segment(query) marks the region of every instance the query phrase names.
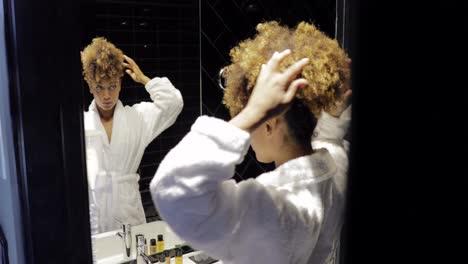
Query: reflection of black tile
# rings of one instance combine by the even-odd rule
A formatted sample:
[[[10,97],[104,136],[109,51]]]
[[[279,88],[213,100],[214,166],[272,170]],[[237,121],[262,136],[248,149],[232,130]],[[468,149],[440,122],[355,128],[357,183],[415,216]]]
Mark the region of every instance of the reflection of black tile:
[[[201,88],[198,81],[191,84],[187,84],[183,86],[182,97],[183,95],[185,101],[185,97],[189,96],[196,97],[199,102],[200,98],[200,90]],[[195,105],[198,107],[199,109],[199,105]],[[195,74],[199,74],[198,72]]]
[[[178,56],[178,51],[176,46],[169,46],[163,45],[165,46],[159,46],[158,51],[159,49],[160,54],[159,54],[158,58],[163,59],[174,61],[177,59],[175,58],[179,59]]]
[[[218,50],[228,63],[230,59],[229,54],[230,49],[234,47],[237,44],[238,40],[230,33],[231,32],[225,31],[215,40],[213,40],[213,43]]]
[[[183,120],[195,120],[199,115],[199,109],[197,108],[193,108],[189,110],[183,110],[178,118],[178,119]]]
[[[190,80],[195,80],[199,79],[199,72],[191,71],[181,71],[181,74],[182,72],[184,78],[186,78]]]
[[[198,42],[196,43],[193,41],[198,41],[200,32],[199,33],[198,29],[185,29],[181,31],[180,40],[182,40],[178,43],[181,43],[185,45],[194,46],[195,43],[197,47],[198,45],[199,47]]]
[[[134,85],[134,81],[127,75],[123,75],[125,76],[122,79],[122,85],[121,83],[122,88],[132,86]]]
[[[164,136],[163,134],[159,136],[159,139],[162,140],[166,140],[165,136],[168,135],[171,137],[173,136],[180,135],[184,135],[188,133],[189,129],[187,126],[184,126],[184,127],[173,125],[175,126],[172,126],[165,131]]]
[[[158,151],[150,151],[152,152],[147,151],[143,156],[141,164],[143,166],[147,166],[155,163],[162,159],[162,153]]]
[[[208,38],[212,39],[216,38],[219,34],[223,32],[225,28],[223,25],[222,17],[221,19],[214,11],[213,13],[213,8],[206,2],[208,1],[202,1],[201,4],[202,8],[201,21],[202,28],[205,33],[208,37]]]
[[[111,14],[103,16],[106,18],[106,22],[105,29],[110,30],[132,30],[134,26],[134,19],[130,16],[118,16]]]
[[[152,197],[151,199],[151,194],[148,189],[148,187],[147,187],[143,189],[141,188],[141,184],[140,186],[140,192],[142,200],[143,201],[151,201]]]
[[[177,32],[177,31],[179,28],[179,26],[176,19],[174,18],[170,18],[172,19],[159,19],[155,20],[155,25],[160,35],[164,35],[166,33],[164,32],[169,32],[173,31]]]
[[[181,35],[179,31],[177,29],[175,30],[167,30],[160,32],[159,33],[159,37],[162,42],[161,43],[161,44],[164,43],[164,45],[180,45],[179,43],[180,35]]]
[[[138,30],[140,31],[134,31],[132,35],[132,40],[134,44],[151,44],[156,45],[157,41],[156,35],[156,31],[146,30],[142,30],[144,31]]]
[[[119,98],[123,101],[131,100],[132,101],[138,101],[136,102],[143,101],[150,101],[151,99],[148,93],[145,89],[143,85],[137,83],[137,87],[133,87],[124,89],[121,90]],[[132,104],[129,105],[133,105],[133,102]]]
[[[156,46],[149,41],[148,42],[144,42],[139,45],[136,45],[135,48],[135,58],[133,59],[139,59],[156,58]]]
[[[154,21],[150,19],[137,17],[137,18],[134,19],[134,30],[137,31],[151,31],[156,29],[156,26]]]
[[[102,16],[96,16],[95,21],[96,25],[100,25],[101,29],[108,28],[109,28],[107,24],[108,20],[106,16],[104,15],[100,15]]]
[[[131,31],[127,30],[116,30],[112,31],[101,31],[108,40],[118,46],[124,45],[128,45],[132,43],[133,43],[132,37],[133,35]]]
[[[158,151],[160,150],[160,146],[159,142],[156,141],[152,141],[147,147],[145,151],[145,152]]]
[[[151,167],[144,167],[140,169],[140,178],[142,179],[150,177],[153,177],[156,171],[157,166],[153,166]]]
[[[202,75],[203,89],[202,87],[203,98],[203,102],[209,102],[210,104],[213,102],[216,104],[221,103],[221,98],[223,97],[224,91],[219,87],[216,79],[214,79],[205,72],[203,72]]]
[[[156,7],[148,5],[139,5],[134,7],[134,12],[135,16],[140,17],[151,17],[154,15]]]
[[[131,16],[133,11],[133,7],[135,7],[131,4],[117,3],[99,3],[99,1],[97,1],[96,8],[96,13],[99,14],[104,14],[118,16]]]
[[[167,151],[167,152],[171,150],[175,145],[177,145],[182,138],[181,136],[178,137],[168,138],[164,140],[161,141],[161,150],[163,151]]]
[[[220,69],[222,65],[227,65],[229,61],[225,58],[229,54],[223,53],[203,34],[202,33],[201,44],[202,45],[201,50],[202,62],[203,66],[209,69],[211,68],[215,68]]]

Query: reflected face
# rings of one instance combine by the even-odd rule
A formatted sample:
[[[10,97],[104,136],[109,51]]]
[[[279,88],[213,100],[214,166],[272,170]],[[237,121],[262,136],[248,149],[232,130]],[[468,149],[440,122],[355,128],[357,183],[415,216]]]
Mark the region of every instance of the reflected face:
[[[256,159],[260,162],[265,163],[269,163],[273,162],[273,159],[271,153],[271,149],[273,142],[271,142],[271,136],[268,135],[268,128],[266,123],[264,123],[256,129],[251,133],[251,146],[256,155]]]
[[[116,78],[107,79],[103,79],[98,82],[94,83],[94,86],[90,88],[90,92],[94,95],[95,102],[99,109],[105,111],[109,111],[113,109],[117,103],[119,98],[119,94],[121,89],[121,82],[120,78],[116,77]]]

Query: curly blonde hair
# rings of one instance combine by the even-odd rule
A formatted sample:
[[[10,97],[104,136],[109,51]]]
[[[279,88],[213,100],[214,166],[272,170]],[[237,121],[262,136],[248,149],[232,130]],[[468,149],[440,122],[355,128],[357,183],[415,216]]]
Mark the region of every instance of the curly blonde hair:
[[[226,88],[223,101],[232,117],[238,114],[246,105],[261,69],[261,64],[266,64],[275,51],[279,52],[289,48],[293,52],[280,64],[283,70],[297,61],[306,57],[310,59],[310,63],[304,68],[299,76],[306,79],[309,85],[299,90],[295,97],[302,101],[316,117],[323,110],[330,109],[342,92],[350,83],[350,60],[348,56],[339,46],[336,40],[331,39],[313,25],[302,21],[293,29],[281,25],[275,21],[257,24],[257,33],[255,37],[241,42],[230,51],[231,63],[225,70],[223,74]]]
[[[123,64],[124,60],[124,53],[113,44],[102,37],[97,37],[92,40],[92,43],[87,46],[81,53],[81,58],[83,69],[83,74],[84,78],[90,86],[93,84],[98,82],[102,79],[109,79],[117,77],[119,78],[124,75],[124,68]]]

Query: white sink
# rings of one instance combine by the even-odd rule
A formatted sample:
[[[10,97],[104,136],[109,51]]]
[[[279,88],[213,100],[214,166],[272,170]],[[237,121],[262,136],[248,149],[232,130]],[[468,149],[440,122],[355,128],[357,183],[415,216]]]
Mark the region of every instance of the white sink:
[[[151,239],[157,239],[157,235],[163,234],[165,249],[173,248],[178,244],[182,244],[185,242],[176,235],[174,233],[166,223],[162,221],[156,221],[149,223],[136,226],[132,226],[131,230],[132,244],[130,257],[127,257],[124,253],[124,249],[122,239],[115,234],[121,230],[110,231],[105,233],[98,234],[92,237],[94,239],[96,263],[99,264],[109,264],[124,263],[136,259],[136,234],[143,234],[147,241],[147,245],[149,245]],[[194,263],[187,258],[195,253],[195,252],[184,255],[184,263]],[[175,260],[171,259],[171,264]]]

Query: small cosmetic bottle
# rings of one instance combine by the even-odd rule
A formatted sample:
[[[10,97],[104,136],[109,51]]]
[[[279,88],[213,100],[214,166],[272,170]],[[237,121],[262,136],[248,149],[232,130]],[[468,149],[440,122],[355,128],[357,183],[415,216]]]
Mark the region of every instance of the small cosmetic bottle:
[[[183,264],[183,257],[182,257],[183,255],[182,250],[179,248],[178,247],[175,251],[175,264]]]
[[[144,254],[147,255],[148,255],[148,247],[147,240],[145,237],[145,239]]]
[[[165,260],[165,264],[170,264],[170,258],[171,260],[170,252],[171,251],[167,250],[165,251],[164,252]]]
[[[150,240],[150,255],[153,255],[159,252],[157,252],[156,238],[155,240],[154,238]]]
[[[157,253],[160,253],[164,251],[164,244],[163,235],[161,234],[157,236]]]

